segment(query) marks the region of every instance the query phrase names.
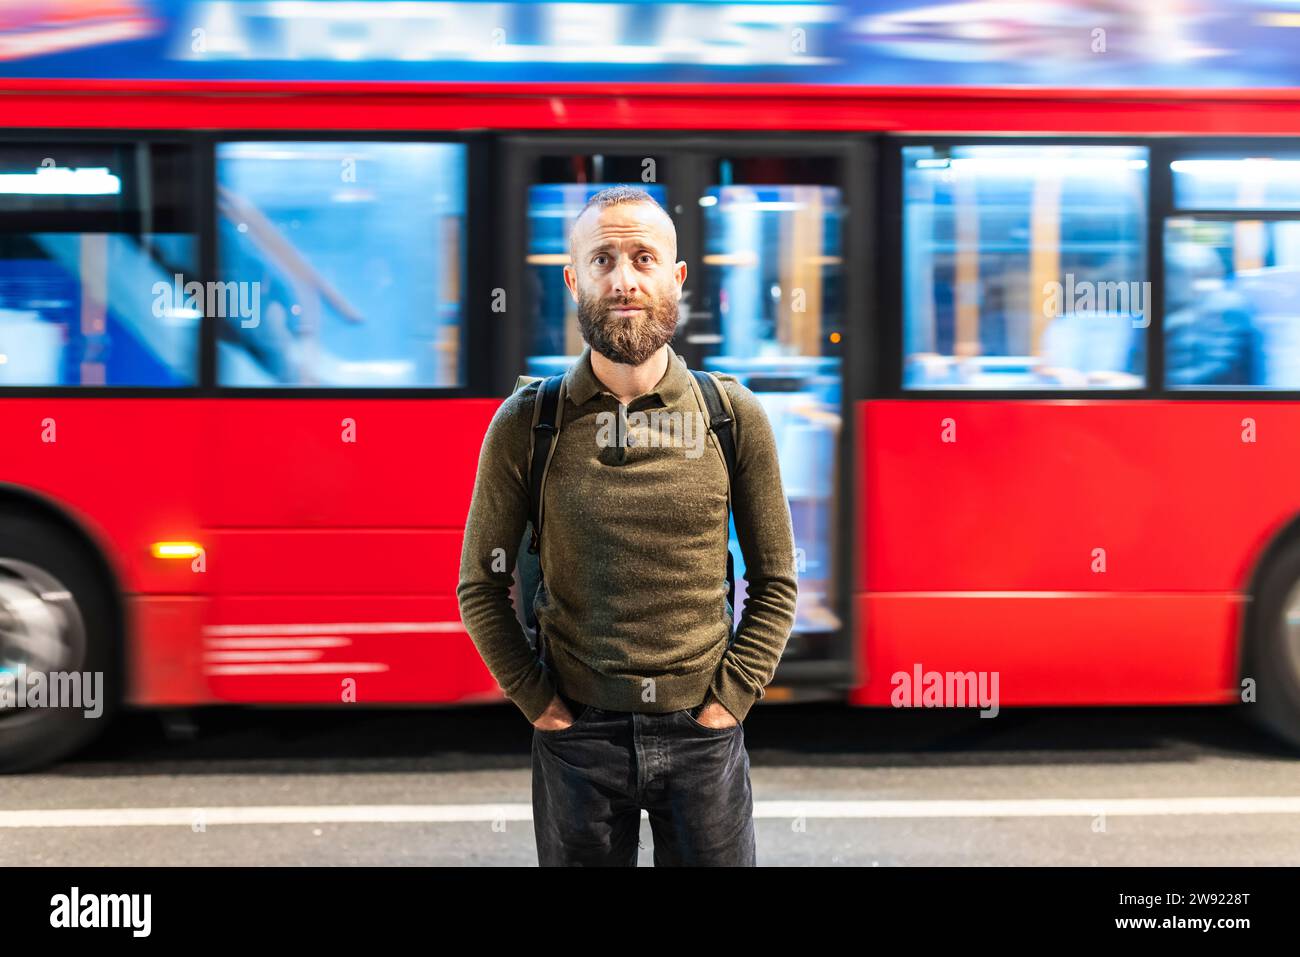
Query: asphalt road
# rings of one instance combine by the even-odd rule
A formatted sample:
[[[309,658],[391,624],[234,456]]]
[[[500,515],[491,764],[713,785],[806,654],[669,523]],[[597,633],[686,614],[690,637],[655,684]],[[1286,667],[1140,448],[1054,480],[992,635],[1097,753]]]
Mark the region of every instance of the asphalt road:
[[[745,735],[752,764],[759,866],[1056,865],[1292,865],[1300,863],[1300,756],[1248,725],[1238,711],[1219,709],[1005,709],[993,720],[973,712],[858,710],[819,705],[757,706],[746,720]],[[439,710],[304,710],[221,708],[124,715],[92,749],[46,771],[0,778],[0,865],[536,865],[530,802],[530,728],[512,705]],[[641,866],[652,866],[652,837],[643,815]]]

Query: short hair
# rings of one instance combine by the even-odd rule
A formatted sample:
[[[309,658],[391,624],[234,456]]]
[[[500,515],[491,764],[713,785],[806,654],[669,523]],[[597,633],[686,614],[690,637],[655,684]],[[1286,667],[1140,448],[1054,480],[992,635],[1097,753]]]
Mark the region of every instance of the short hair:
[[[648,204],[660,209],[671,225],[673,219],[657,200],[647,191],[639,187],[627,185],[615,185],[600,190],[591,196],[572,221],[569,232],[569,251],[571,260],[576,259],[576,246],[575,241],[577,224],[585,213],[594,207],[600,209],[618,205],[635,204]],[[674,256],[675,254],[675,225],[674,227]]]

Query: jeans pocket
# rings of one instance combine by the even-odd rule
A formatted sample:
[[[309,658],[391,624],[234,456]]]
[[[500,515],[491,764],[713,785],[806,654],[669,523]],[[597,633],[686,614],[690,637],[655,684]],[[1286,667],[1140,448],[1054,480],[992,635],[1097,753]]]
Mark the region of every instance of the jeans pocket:
[[[741,722],[722,728],[715,728],[704,725],[695,717],[694,708],[681,710],[678,714],[682,715],[688,725],[699,732],[712,735],[723,735],[733,733],[743,726]]]
[[[549,736],[562,735],[576,728],[591,716],[596,709],[593,705],[584,705],[580,712],[571,724],[563,728],[546,731],[539,729],[534,729],[538,734]]]

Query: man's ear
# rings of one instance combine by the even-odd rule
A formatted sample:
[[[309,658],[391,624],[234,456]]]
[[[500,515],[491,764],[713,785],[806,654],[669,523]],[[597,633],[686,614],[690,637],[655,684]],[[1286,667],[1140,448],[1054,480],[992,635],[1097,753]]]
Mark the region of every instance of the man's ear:
[[[674,276],[677,292],[677,297],[680,301],[687,272],[687,264],[684,260],[676,263],[674,269]]]
[[[565,284],[575,302],[580,301],[576,289],[576,274],[571,263],[564,266],[563,273]]]

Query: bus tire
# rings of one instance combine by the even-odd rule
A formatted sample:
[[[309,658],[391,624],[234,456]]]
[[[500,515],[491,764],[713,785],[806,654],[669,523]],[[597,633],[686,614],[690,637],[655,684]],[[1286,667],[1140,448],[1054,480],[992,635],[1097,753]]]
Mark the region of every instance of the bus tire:
[[[90,544],[70,529],[10,506],[0,508],[0,681],[6,707],[0,708],[0,774],[25,771],[53,763],[85,746],[99,734],[117,711],[122,697],[118,615],[112,589]],[[19,701],[20,683],[26,692],[33,687],[30,676],[38,671],[89,673],[103,678],[89,689],[98,692],[93,708],[85,691],[78,707],[30,707]],[[18,676],[29,676],[24,684]]]
[[[1258,581],[1249,615],[1250,626],[1242,659],[1241,681],[1254,681],[1255,701],[1246,700],[1243,705],[1247,717],[1270,734],[1300,750],[1300,537],[1287,543],[1272,557]]]

